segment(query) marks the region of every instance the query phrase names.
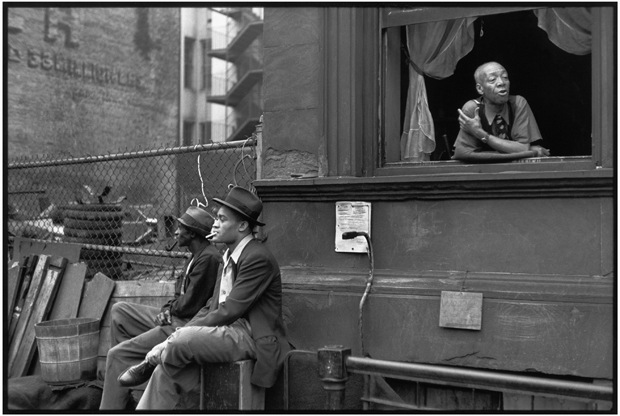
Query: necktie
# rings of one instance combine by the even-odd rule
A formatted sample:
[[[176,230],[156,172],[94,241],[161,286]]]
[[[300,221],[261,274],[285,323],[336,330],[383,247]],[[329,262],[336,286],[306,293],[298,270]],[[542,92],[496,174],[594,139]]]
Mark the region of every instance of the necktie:
[[[223,303],[226,299],[230,293],[234,280],[236,268],[233,258],[229,258],[223,272],[220,285],[220,289],[218,303]]]
[[[497,114],[494,119],[492,125],[493,136],[494,135],[502,139],[506,139],[507,137],[507,128],[506,124],[504,120],[501,116],[500,114]]]

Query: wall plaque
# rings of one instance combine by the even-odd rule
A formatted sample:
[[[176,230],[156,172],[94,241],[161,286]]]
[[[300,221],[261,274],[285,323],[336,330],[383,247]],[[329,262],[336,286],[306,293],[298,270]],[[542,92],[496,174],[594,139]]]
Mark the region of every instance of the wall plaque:
[[[476,330],[481,330],[482,307],[483,293],[461,292],[456,292],[442,291],[441,296],[440,319],[439,326],[443,327]]]

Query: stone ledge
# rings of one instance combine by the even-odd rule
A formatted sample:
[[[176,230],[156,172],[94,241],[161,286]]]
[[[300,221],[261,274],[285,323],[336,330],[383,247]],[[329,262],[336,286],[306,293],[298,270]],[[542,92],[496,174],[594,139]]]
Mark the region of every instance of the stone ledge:
[[[260,180],[253,182],[263,202],[302,201],[330,201],[350,199],[372,201],[392,201],[418,199],[486,199],[509,198],[573,198],[614,197],[614,180],[612,168],[592,170],[537,172],[526,172],[478,173],[474,174],[454,173],[372,177],[325,177],[306,179],[278,180]]]
[[[424,296],[439,297],[443,291],[484,292],[484,299],[496,299],[541,302],[568,302],[606,304],[614,304],[613,289],[614,276],[581,276],[541,275],[508,273],[449,271],[415,271],[409,272],[390,270],[375,270],[371,296]],[[362,294],[369,274],[367,270],[359,269],[353,270],[287,267],[283,266],[281,270],[284,291],[314,291],[358,293]]]

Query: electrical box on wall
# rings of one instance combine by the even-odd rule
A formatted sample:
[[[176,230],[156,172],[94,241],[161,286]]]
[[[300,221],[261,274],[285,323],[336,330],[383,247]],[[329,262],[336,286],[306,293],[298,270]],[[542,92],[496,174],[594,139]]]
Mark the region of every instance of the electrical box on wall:
[[[366,240],[363,236],[359,236],[352,239],[343,239],[341,235],[345,232],[366,232],[370,237],[371,221],[371,203],[367,202],[360,202],[342,201],[336,203],[336,225],[335,248],[335,252],[364,253],[368,253],[368,248]]]

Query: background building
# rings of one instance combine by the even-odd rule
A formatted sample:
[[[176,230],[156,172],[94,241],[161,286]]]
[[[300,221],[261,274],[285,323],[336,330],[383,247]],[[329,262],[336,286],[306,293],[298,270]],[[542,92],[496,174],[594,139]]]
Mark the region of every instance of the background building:
[[[148,146],[158,143],[176,142],[178,129],[179,95],[178,90],[179,68],[180,9],[166,8],[8,8],[8,153],[10,158],[46,154],[70,156],[94,155],[117,151],[122,148]]]
[[[262,17],[262,8],[185,8],[181,9],[182,47],[182,61],[183,68],[180,89],[182,93],[181,109],[182,129],[181,136],[183,145],[240,140],[250,137],[261,115],[262,59],[263,48],[262,41],[263,24]]]

